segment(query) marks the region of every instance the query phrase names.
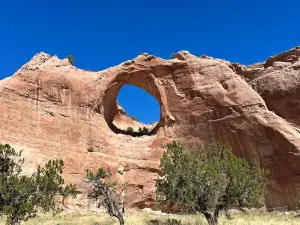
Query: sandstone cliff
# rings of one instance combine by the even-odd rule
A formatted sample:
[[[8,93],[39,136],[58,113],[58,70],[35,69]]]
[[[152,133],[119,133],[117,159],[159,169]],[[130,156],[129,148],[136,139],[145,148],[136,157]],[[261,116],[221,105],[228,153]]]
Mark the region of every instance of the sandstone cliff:
[[[188,142],[209,143],[217,140],[221,140],[233,147],[234,153],[242,157],[259,159],[263,167],[270,169],[271,173],[268,183],[267,207],[295,206],[294,198],[300,194],[300,49],[298,47],[270,58],[264,63],[245,66],[205,56],[197,57],[185,51],[176,52],[171,60],[165,60],[146,54],[142,54],[117,66],[98,72],[85,71],[71,66],[67,60],[62,60],[44,53],[37,54],[11,77],[0,81],[0,142],[9,143],[15,148],[24,150],[27,172],[31,172],[33,168],[51,158],[62,158],[66,163],[65,174],[66,180],[81,185],[85,168],[96,169],[100,167],[110,168],[114,176],[120,183],[129,182],[123,194],[125,202],[128,206],[139,207],[155,207],[154,184],[159,175],[159,161],[166,143],[174,139],[180,139]],[[151,136],[133,137],[122,134],[116,126],[122,117],[115,98],[123,84],[132,84],[145,90],[158,100],[161,108],[161,117]],[[78,204],[84,207],[86,203],[83,195]],[[133,121],[126,121],[126,126]]]

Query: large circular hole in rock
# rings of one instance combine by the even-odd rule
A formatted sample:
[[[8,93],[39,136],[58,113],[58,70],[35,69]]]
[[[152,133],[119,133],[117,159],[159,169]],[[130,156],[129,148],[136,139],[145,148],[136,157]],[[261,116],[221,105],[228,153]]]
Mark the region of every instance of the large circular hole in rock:
[[[117,112],[114,117],[113,121],[113,125],[118,129],[119,133],[135,136],[151,135],[156,133],[158,124],[161,114],[160,109],[160,105],[156,99],[144,90],[132,85],[128,84],[124,84],[121,88],[118,94],[117,99]]]

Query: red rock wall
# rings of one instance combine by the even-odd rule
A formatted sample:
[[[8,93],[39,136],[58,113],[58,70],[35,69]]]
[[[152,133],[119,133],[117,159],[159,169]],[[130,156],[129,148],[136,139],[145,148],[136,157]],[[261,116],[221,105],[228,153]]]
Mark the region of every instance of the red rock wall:
[[[242,157],[259,159],[263,167],[270,169],[271,173],[268,182],[268,194],[266,198],[266,207],[295,206],[294,198],[300,194],[300,160],[299,156],[300,144],[300,133],[297,127],[300,110],[276,108],[275,100],[269,99],[263,94],[269,85],[278,83],[276,75],[273,83],[266,79],[267,71],[282,71],[285,75],[280,84],[291,85],[295,91],[299,86],[299,69],[297,65],[299,57],[275,70],[276,60],[288,61],[286,53],[283,60],[279,56],[267,61],[265,68],[262,64],[247,67],[208,57],[196,57],[184,51],[175,54],[173,59],[165,60],[145,54],[117,66],[95,73],[81,70],[69,65],[68,60],[60,60],[43,53],[38,54],[11,77],[0,82],[0,141],[10,144],[18,149],[24,149],[28,173],[39,164],[44,163],[50,158],[63,158],[66,164],[65,173],[66,180],[81,185],[85,168],[95,169],[102,167],[110,168],[118,182],[129,184],[123,193],[125,202],[128,206],[147,207],[155,207],[155,182],[159,174],[159,161],[166,143],[174,139],[180,139],[189,142],[208,143],[218,140],[222,140],[233,147],[235,154]],[[118,112],[116,100],[119,89],[126,83],[142,88],[157,99],[161,106],[161,116],[156,134],[152,136],[134,137],[114,133],[114,118]],[[272,85],[272,93],[276,92],[280,85]],[[289,81],[288,74],[292,74],[296,82]],[[298,97],[290,93],[289,97],[297,101]],[[289,106],[284,99],[282,105]],[[93,152],[89,152],[88,148],[93,148]],[[274,112],[269,110],[269,105]]]

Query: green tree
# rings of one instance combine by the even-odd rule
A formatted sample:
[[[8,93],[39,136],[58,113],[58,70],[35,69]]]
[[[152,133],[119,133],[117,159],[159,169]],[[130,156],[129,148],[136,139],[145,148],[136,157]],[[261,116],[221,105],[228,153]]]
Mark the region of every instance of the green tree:
[[[266,192],[266,188],[265,179],[268,171],[261,168],[257,161],[249,162],[233,155],[231,148],[220,143],[216,143],[207,147],[187,148],[178,142],[174,142],[166,146],[167,150],[162,157],[160,167],[164,176],[157,181],[157,198],[161,204],[169,206],[177,206],[184,210],[191,212],[199,212],[203,214],[210,225],[214,225],[218,224],[218,218],[220,210],[226,211],[230,208],[235,208],[242,209],[242,207],[259,207],[263,205]]]
[[[108,171],[103,170],[105,169],[100,168],[95,175],[91,170],[86,170],[86,183],[87,183],[92,185],[92,189],[88,195],[89,198],[96,202],[98,207],[102,207],[101,206],[105,207],[110,216],[115,217],[119,220],[119,225],[124,225],[124,220],[122,212],[120,209],[120,197],[117,193],[116,188],[116,183],[110,182],[109,183],[108,179],[111,178],[111,173]]]
[[[43,168],[39,166],[36,172],[30,176],[22,175],[22,167],[24,160],[21,156],[22,152],[17,152],[7,144],[5,145],[0,144],[0,215],[5,215],[7,220],[7,224],[11,225],[20,224],[21,221],[25,221],[36,216],[37,211],[40,209],[47,212],[51,210],[56,213],[62,210],[60,207],[55,204],[55,195],[61,195],[64,197],[72,196],[74,197],[76,193],[76,189],[74,185],[68,185],[63,188],[64,181],[61,176],[63,168],[63,160],[50,160]]]
[[[72,55],[68,55],[66,58],[68,59],[72,66],[73,65],[75,64],[75,60],[73,56]]]

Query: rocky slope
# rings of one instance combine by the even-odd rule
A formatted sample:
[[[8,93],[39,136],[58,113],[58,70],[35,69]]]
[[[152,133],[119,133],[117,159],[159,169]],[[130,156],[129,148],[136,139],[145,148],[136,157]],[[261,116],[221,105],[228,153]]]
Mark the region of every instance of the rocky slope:
[[[300,77],[299,73],[300,67],[300,63],[299,59],[300,55],[300,47],[295,47],[295,48],[268,58],[265,63],[259,63],[249,66],[244,66],[233,63],[233,67],[237,73],[243,76],[248,82],[261,96],[264,99],[269,110],[274,111],[279,116],[293,123],[299,127],[300,125]]]
[[[295,207],[294,198],[300,194],[300,96],[300,64],[299,47],[270,58],[264,63],[260,63],[250,66],[245,66],[205,56],[197,57],[185,51],[176,52],[171,60],[165,60],[146,54],[141,54],[136,58],[100,72],[85,71],[71,66],[67,60],[62,60],[44,53],[37,54],[11,77],[0,81],[0,142],[9,143],[17,149],[24,149],[27,172],[51,158],[62,158],[66,162],[65,179],[69,182],[74,182],[81,186],[85,168],[95,169],[102,167],[111,169],[114,177],[119,183],[129,182],[123,194],[126,205],[133,207],[155,207],[155,181],[159,175],[159,160],[163,153],[165,144],[174,139],[180,139],[188,142],[209,143],[220,139],[232,146],[235,154],[242,157],[259,159],[263,167],[270,169],[271,173],[268,182],[268,194],[266,198],[266,206],[270,208],[284,206]],[[123,84],[132,84],[145,90],[158,100],[161,108],[161,117],[152,136],[133,137],[121,134],[117,124],[123,119],[117,119],[120,112],[116,100],[117,94]],[[88,205],[83,194],[76,204],[84,208]],[[127,121],[125,126],[133,121]]]
[[[113,120],[113,124],[120,129],[125,131],[129,128],[131,128],[136,132],[140,131],[138,130],[140,129],[147,128],[147,129],[149,132],[155,128],[157,124],[156,122],[149,124],[145,124],[141,122],[136,119],[130,117],[122,107],[118,104],[117,105],[117,112]]]

